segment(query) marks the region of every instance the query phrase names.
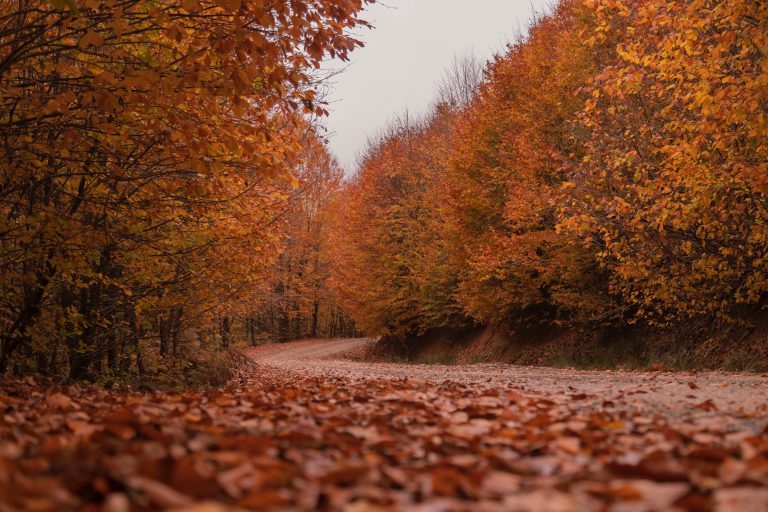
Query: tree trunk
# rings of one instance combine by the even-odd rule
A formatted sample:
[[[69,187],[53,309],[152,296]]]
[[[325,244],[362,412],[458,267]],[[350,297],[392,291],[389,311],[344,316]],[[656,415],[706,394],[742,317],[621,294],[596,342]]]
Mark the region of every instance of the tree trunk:
[[[51,263],[56,253],[52,248],[48,254],[42,270],[35,273],[36,283],[24,287],[24,297],[21,309],[14,322],[7,331],[0,336],[0,375],[4,373],[7,368],[13,354],[28,338],[26,334],[27,329],[33,325],[40,313],[41,306],[45,291],[51,279],[56,273],[56,267]]]
[[[168,355],[168,339],[170,318],[169,320],[160,316],[158,324],[158,330],[160,345],[160,354],[164,357]]]
[[[109,335],[107,353],[107,361],[108,369],[114,373],[117,369],[117,350],[116,335],[114,331]]]
[[[316,298],[313,303],[313,305],[311,335],[312,338],[317,338],[318,334],[318,322],[319,306],[319,302]]]
[[[287,341],[290,335],[289,331],[290,323],[289,313],[287,307],[285,307],[282,312],[279,322],[279,331],[278,335],[281,342]]]
[[[183,311],[183,306],[175,306],[173,314],[173,320],[171,330],[172,349],[173,357],[176,358],[178,357],[179,342],[179,337],[181,329],[181,319]]]
[[[134,345],[137,369],[139,376],[143,376],[146,372],[143,362],[143,359],[140,344],[140,339],[137,334],[134,338]]]
[[[251,346],[256,346],[257,344],[256,336],[257,326],[257,318],[254,314],[254,316],[249,317],[247,324],[249,328],[249,332],[248,333]]]
[[[230,330],[231,326],[229,317],[225,316],[222,322],[221,331],[221,336],[222,348],[226,349],[229,348],[230,340]]]

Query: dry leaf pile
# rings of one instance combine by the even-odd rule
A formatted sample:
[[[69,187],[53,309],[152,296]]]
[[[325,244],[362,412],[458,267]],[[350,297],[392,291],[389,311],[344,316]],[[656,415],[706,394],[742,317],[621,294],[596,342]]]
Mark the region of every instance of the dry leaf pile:
[[[709,417],[668,417],[585,393],[534,397],[504,386],[400,379],[353,380],[339,377],[312,377],[261,367],[227,389],[205,392],[143,393],[75,387],[47,391],[30,380],[4,382],[0,397],[0,511],[80,510],[114,512],[163,509],[204,512],[224,510],[337,510],[360,511],[408,510],[553,511],[768,511],[768,442],[763,417],[724,417],[711,410]],[[704,401],[695,412],[714,406]]]

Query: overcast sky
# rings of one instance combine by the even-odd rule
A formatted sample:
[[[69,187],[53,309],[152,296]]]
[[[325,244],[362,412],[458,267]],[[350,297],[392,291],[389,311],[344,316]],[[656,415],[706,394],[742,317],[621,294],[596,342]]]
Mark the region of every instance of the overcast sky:
[[[538,15],[548,11],[551,0],[383,0],[367,9],[364,19],[373,23],[374,29],[361,31],[356,35],[365,42],[365,47],[353,51],[351,63],[341,75],[335,77],[329,98],[331,115],[324,122],[332,133],[331,148],[349,173],[353,171],[356,155],[364,148],[366,140],[396,114],[408,110],[421,113],[435,95],[437,86],[452,57],[472,51],[484,61],[500,50],[521,30],[525,30],[535,9]],[[330,66],[339,66],[338,61]]]

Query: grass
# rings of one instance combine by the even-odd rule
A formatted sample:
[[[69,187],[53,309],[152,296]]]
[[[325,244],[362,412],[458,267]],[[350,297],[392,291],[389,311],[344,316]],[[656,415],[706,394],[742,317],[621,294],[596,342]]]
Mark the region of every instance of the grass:
[[[535,364],[562,368],[591,369],[616,369],[637,370],[662,369],[679,371],[713,369],[738,372],[755,372],[766,371],[766,363],[746,349],[740,347],[724,346],[722,341],[711,339],[689,348],[670,339],[666,343],[637,337],[629,337],[619,340],[614,339],[608,342],[592,341],[570,344],[561,344],[554,347],[541,347]],[[522,355],[516,362],[527,364],[526,355]]]
[[[457,362],[457,358],[456,354],[452,353],[447,353],[435,355],[434,354],[423,356],[418,358],[414,361],[416,364],[435,365],[455,365]]]
[[[382,362],[439,365],[453,365],[459,363],[473,364],[491,362],[506,362],[514,364],[593,370],[612,369],[641,370],[674,370],[678,371],[716,369],[735,372],[768,372],[768,358],[764,349],[757,350],[754,341],[740,342],[737,337],[723,333],[714,333],[692,328],[682,329],[675,331],[655,331],[629,330],[587,334],[571,333],[545,338],[540,342],[532,341],[537,338],[532,335],[518,339],[501,337],[494,341],[492,346],[485,345],[483,354],[472,354],[465,358],[460,358],[458,347],[448,347],[435,343],[423,343],[408,357],[389,346],[380,346],[364,360]]]

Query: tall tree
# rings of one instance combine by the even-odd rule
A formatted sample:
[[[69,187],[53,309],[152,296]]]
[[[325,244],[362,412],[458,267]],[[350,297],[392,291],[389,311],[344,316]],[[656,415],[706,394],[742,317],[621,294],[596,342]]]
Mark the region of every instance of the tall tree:
[[[304,114],[323,114],[309,76],[325,57],[345,57],[358,43],[346,31],[362,23],[357,17],[364,0],[218,1],[27,1],[0,4],[0,276],[0,372],[19,354],[67,354],[71,377],[83,378],[119,338],[121,346],[154,330],[164,344],[179,331],[182,322],[208,319],[203,313],[232,307],[277,252],[276,236],[270,228],[280,210],[300,145]]]
[[[611,274],[613,291],[623,297],[635,317],[661,323],[695,317],[727,319],[743,305],[761,305],[768,290],[768,217],[768,53],[768,5],[764,2],[733,0],[720,1],[588,1],[596,29],[586,42],[602,57],[602,65],[585,91],[590,95],[578,119],[586,150],[580,166],[575,171],[562,214],[564,226],[598,249],[601,263]]]

